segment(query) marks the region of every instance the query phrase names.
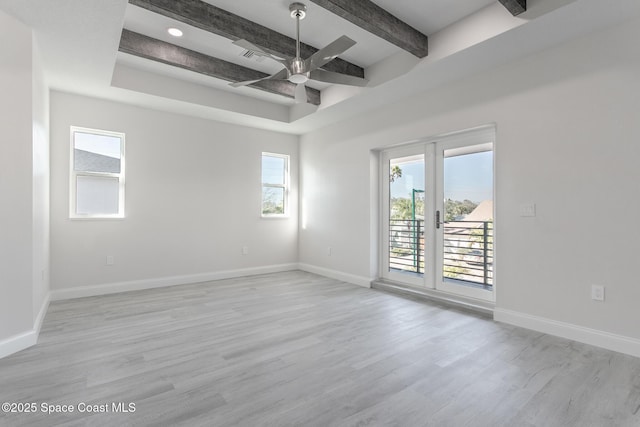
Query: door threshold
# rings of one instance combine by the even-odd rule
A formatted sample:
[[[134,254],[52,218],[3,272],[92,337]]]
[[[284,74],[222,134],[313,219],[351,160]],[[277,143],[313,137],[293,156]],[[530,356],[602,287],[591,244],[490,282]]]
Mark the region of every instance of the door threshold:
[[[377,279],[371,282],[371,287],[374,289],[414,297],[425,300],[440,303],[448,306],[473,312],[488,317],[493,318],[493,312],[496,305],[492,302],[464,297],[430,289],[421,289],[405,285],[401,283],[381,279]]]

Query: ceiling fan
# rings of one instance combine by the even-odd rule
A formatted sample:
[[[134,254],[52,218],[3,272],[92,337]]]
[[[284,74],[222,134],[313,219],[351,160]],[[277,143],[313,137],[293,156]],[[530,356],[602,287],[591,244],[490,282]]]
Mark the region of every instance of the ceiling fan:
[[[265,80],[287,80],[297,85],[295,92],[295,99],[297,103],[307,102],[305,83],[309,80],[336,84],[365,87],[369,81],[363,78],[328,71],[321,68],[357,43],[355,41],[344,35],[317,52],[305,60],[300,57],[300,21],[306,17],[306,5],[296,2],[289,6],[291,17],[296,20],[296,58],[282,57],[268,53],[247,40],[241,39],[232,43],[252,52],[256,55],[272,59],[285,67],[281,70],[272,75],[260,79],[240,82],[230,83],[232,87],[241,87]]]

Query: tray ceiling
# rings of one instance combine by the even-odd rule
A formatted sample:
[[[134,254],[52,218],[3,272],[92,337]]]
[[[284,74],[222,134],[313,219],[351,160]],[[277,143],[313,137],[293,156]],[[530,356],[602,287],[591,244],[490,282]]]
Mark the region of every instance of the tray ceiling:
[[[345,0],[306,0],[307,16],[301,23],[301,42],[316,49],[322,48],[344,34],[355,41],[355,45],[325,68],[353,75],[362,74],[371,81],[367,87],[361,88],[309,81],[307,94],[317,94],[317,102],[297,105],[292,98],[291,84],[263,90],[251,87],[231,88],[228,83],[245,72],[267,75],[279,71],[283,66],[267,58],[242,56],[247,52],[231,42],[262,27],[272,32],[255,42],[264,50],[286,48],[295,37],[295,21],[289,17],[289,0],[179,0],[167,2],[163,0],[0,0],[0,8],[34,28],[50,85],[55,89],[240,124],[293,133],[304,133],[345,119],[355,114],[429,90],[449,81],[482,71],[593,30],[640,14],[640,6],[636,0],[618,0],[615,7],[596,0],[529,0],[524,12],[525,0],[403,0],[379,0],[356,2]],[[171,9],[180,4],[186,7],[216,8],[238,18],[246,32],[237,36],[227,28],[211,29],[206,16],[182,17],[158,11],[164,5]],[[206,58],[220,61],[226,74],[204,73],[192,63],[201,63],[207,71],[215,67]],[[169,27],[180,28],[184,34],[178,39],[166,33]],[[282,37],[279,46],[271,35]],[[137,42],[148,50],[139,52]],[[423,48],[428,36],[428,54]]]

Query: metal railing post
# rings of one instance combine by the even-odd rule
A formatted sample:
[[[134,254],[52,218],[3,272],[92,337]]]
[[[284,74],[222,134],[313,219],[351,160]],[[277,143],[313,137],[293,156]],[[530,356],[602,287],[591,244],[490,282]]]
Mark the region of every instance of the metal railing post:
[[[484,280],[484,284],[488,286],[488,221],[484,221],[483,224],[483,260]]]
[[[417,236],[415,249],[417,262],[416,263],[416,270],[419,275],[420,271],[420,247],[419,249],[420,243],[420,224],[419,220],[415,220],[415,225],[417,230],[416,235]]]
[[[417,253],[415,249],[416,249],[416,220],[412,219],[410,223],[411,237],[412,244],[413,260],[413,265],[417,270]]]

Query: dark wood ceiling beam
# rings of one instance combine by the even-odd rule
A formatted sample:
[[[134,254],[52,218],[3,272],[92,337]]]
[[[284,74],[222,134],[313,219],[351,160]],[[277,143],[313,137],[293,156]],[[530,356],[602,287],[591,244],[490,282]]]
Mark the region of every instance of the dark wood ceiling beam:
[[[129,0],[130,4],[140,7],[187,24],[232,40],[244,39],[258,46],[275,55],[295,57],[296,53],[296,40],[200,0]],[[364,69],[356,65],[341,59],[337,58],[322,67],[327,70],[358,77],[364,77]],[[301,42],[301,56],[306,59],[319,50]],[[290,19],[294,29],[294,21],[289,18],[288,10],[282,9],[283,19]]]
[[[500,0],[500,2],[514,17],[522,13],[526,12],[527,8],[527,0]]]
[[[266,77],[267,74],[213,57],[130,31],[125,29],[122,33],[120,42],[119,51],[129,54],[181,68],[212,77],[232,82],[254,80]],[[286,80],[267,80],[250,85],[251,86],[272,93],[285,96],[294,99],[296,85]],[[320,91],[306,87],[307,97],[310,104],[320,105]]]
[[[420,58],[426,57],[428,53],[428,37],[407,24],[369,0],[310,0],[314,3],[328,10],[367,31],[407,51]]]

